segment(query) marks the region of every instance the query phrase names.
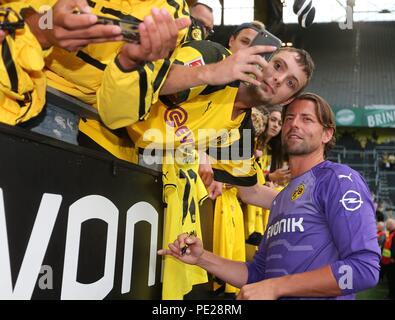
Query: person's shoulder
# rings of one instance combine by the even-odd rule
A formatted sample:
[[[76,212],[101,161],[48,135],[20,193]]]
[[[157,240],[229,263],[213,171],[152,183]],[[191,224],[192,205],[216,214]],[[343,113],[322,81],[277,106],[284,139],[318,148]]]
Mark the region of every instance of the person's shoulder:
[[[334,186],[333,183],[334,180],[338,182],[339,187],[344,185],[348,186],[355,185],[355,183],[361,183],[366,184],[365,180],[362,177],[359,172],[344,164],[332,162],[327,160],[321,164],[313,168],[313,173],[316,178],[316,181],[322,181],[328,183],[332,182],[332,186]]]
[[[347,165],[326,160],[312,169],[313,173],[317,177],[324,175],[326,176],[331,175],[341,175],[358,174],[359,176],[359,173]]]

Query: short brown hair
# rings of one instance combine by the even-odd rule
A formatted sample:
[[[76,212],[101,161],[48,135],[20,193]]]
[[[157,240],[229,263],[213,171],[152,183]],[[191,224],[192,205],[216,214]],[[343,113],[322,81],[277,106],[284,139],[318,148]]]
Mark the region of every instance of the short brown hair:
[[[315,110],[317,118],[320,124],[326,129],[333,128],[333,135],[330,141],[325,144],[324,153],[324,157],[326,158],[329,151],[334,147],[336,143],[336,139],[335,135],[336,131],[336,126],[335,117],[333,112],[328,102],[320,96],[313,93],[307,93],[303,93],[297,96],[293,101],[300,100],[307,100],[312,101],[315,105]],[[284,122],[285,117],[289,106],[292,102],[284,107],[282,117]]]
[[[278,53],[282,51],[286,51],[296,53],[298,57],[297,58],[296,60],[298,65],[303,67],[303,70],[307,78],[306,84],[297,92],[295,93],[295,97],[299,95],[304,89],[308,84],[312,77],[315,67],[314,61],[309,53],[303,49],[296,48],[292,47],[282,47],[276,52]]]

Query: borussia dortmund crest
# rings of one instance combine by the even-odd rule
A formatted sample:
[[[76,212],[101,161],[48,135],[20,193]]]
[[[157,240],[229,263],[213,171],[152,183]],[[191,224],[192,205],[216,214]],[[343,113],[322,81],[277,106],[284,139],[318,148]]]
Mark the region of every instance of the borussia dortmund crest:
[[[294,201],[299,198],[303,195],[305,189],[304,184],[300,184],[295,190],[292,194],[291,200]]]
[[[201,40],[203,39],[201,30],[199,28],[195,28],[194,30],[193,28],[191,35],[194,40]]]

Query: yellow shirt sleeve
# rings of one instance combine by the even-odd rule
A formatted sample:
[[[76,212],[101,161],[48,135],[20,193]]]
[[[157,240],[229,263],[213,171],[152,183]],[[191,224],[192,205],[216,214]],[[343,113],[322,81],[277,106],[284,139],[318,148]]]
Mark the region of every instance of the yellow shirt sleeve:
[[[28,120],[40,113],[45,103],[46,80],[43,71],[44,65],[43,52],[40,45],[26,23],[24,27],[15,31],[15,37],[8,34],[0,45],[0,50],[2,54],[0,58],[0,122],[11,125],[15,125]],[[20,9],[20,3],[7,5],[17,11]]]
[[[149,112],[151,105],[157,101],[160,89],[170,68],[170,62],[167,60],[159,60],[154,63],[147,63],[134,71],[128,72],[123,71],[115,60],[108,65],[104,72],[102,84],[97,93],[97,104],[99,113],[103,122],[111,129],[115,129],[128,126],[140,120],[144,120]]]

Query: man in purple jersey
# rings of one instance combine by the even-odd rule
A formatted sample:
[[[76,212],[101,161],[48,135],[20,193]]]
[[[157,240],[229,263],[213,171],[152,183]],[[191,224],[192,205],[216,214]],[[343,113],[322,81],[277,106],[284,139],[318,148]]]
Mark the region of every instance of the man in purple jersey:
[[[200,239],[182,234],[169,246],[169,250],[160,250],[158,254],[169,254],[186,263],[199,265],[217,277],[241,289],[237,299],[319,298],[340,299],[353,299],[356,292],[375,286],[378,281],[379,271],[380,250],[377,241],[373,203],[370,192],[363,178],[355,171],[345,165],[333,163],[325,160],[326,153],[335,143],[335,119],[328,103],[316,94],[305,93],[298,97],[284,109],[282,137],[283,145],[288,156],[292,179],[288,186],[276,197],[272,204],[268,227],[258,250],[252,262],[243,263],[224,259],[204,250]],[[186,254],[181,254],[180,248],[187,246]],[[264,198],[266,194],[260,194],[254,198]]]

